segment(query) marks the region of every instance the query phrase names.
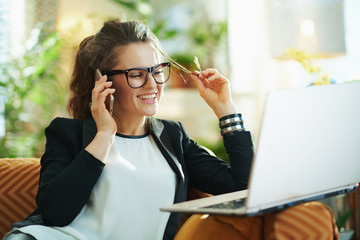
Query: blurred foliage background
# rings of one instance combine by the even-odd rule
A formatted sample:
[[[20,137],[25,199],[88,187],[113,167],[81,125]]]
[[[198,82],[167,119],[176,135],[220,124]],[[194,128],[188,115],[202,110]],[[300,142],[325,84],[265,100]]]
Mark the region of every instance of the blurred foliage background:
[[[37,27],[32,30],[31,37],[26,41],[23,54],[17,57],[10,58],[10,61],[2,65],[0,69],[0,82],[1,90],[0,94],[6,97],[5,110],[5,119],[6,129],[5,136],[1,139],[0,148],[1,157],[15,157],[20,156],[25,157],[38,156],[43,152],[44,146],[44,127],[49,123],[57,109],[63,106],[65,99],[65,91],[64,87],[57,77],[58,69],[57,64],[61,46],[57,32],[42,36],[40,27]]]

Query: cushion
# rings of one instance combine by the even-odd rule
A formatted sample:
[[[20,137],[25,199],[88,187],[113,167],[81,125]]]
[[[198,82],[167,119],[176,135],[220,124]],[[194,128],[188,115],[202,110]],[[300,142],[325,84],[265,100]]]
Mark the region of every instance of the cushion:
[[[0,239],[10,230],[13,223],[24,219],[32,212],[36,209],[36,204],[35,200],[38,188],[40,165],[39,159],[35,158],[0,158]]]
[[[182,226],[175,237],[175,240],[225,240],[232,239],[255,240],[265,239],[266,240],[281,239],[285,240],[290,239],[318,239],[329,240],[338,239],[338,232],[333,214],[330,208],[319,202],[310,202],[308,203],[300,204],[284,210],[253,217],[237,217],[210,215],[206,214],[202,215],[192,215]]]
[[[248,218],[244,217],[235,217],[215,215],[204,214],[202,215],[198,214],[194,214],[186,221],[175,236],[174,240],[194,240],[192,239],[201,240],[227,240],[231,239],[262,240],[262,229],[263,225],[261,217],[252,217]]]
[[[330,240],[339,238],[338,231],[332,210],[326,205],[320,202],[310,202],[301,204],[291,208],[288,208],[282,211],[264,215],[264,226],[265,240],[278,239],[319,239]]]

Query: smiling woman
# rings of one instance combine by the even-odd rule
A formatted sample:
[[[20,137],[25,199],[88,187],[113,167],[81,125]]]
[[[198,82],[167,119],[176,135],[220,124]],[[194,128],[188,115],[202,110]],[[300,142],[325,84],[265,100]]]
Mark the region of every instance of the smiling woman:
[[[162,49],[158,40],[146,26],[135,21],[120,25],[114,22],[108,21],[98,34],[90,36],[82,41],[77,55],[75,67],[71,84],[72,96],[69,102],[68,108],[74,117],[81,119],[91,116],[90,110],[87,106],[91,99],[93,83],[88,86],[87,81],[93,77],[97,68],[101,70],[103,74],[108,76],[110,80],[125,77],[130,87],[136,88],[140,88],[144,82],[140,85],[136,84],[132,87],[134,76],[131,76],[129,81],[129,71],[133,68],[149,68],[160,63],[160,59],[171,63],[185,72],[189,72],[171,59]],[[152,65],[142,65],[136,61],[137,57],[141,59],[148,57],[137,51],[136,47],[132,47],[133,44],[140,44],[140,43],[148,45],[152,50],[147,52],[156,63]],[[128,31],[134,28],[138,28],[136,33],[129,34]],[[147,71],[145,80],[149,79]],[[85,85],[89,87],[84,88],[79,86]],[[88,103],[81,101],[85,98]],[[132,70],[130,73],[139,73]],[[133,58],[132,63],[128,59]]]
[[[188,186],[210,194],[220,194],[245,189],[247,185],[253,153],[250,133],[245,131],[241,117],[231,99],[229,80],[224,77],[214,68],[191,73],[170,58],[162,49],[157,38],[146,25],[138,21],[121,22],[117,19],[106,21],[99,32],[86,38],[81,42],[76,56],[74,68],[70,83],[71,96],[68,105],[68,109],[73,119],[55,118],[46,129],[46,150],[42,157],[39,186],[37,197],[38,208],[24,221],[13,225],[13,230],[4,238],[8,240],[20,236],[25,237],[67,239],[173,239],[179,225],[181,214],[160,212],[160,207],[186,200]],[[157,119],[152,116],[157,112],[165,84],[169,80],[170,68],[176,68],[188,75],[195,84],[201,96],[219,119],[221,131],[231,164],[225,162],[209,153],[189,137],[180,122]],[[114,99],[113,112],[109,112],[106,106],[106,100],[111,94]],[[104,75],[95,81],[97,69]]]
[[[158,52],[151,44],[145,43],[132,43],[118,50],[120,52],[117,63],[112,69],[128,69],[126,70],[116,70],[104,71],[109,80],[113,82],[112,86],[115,90],[114,96],[115,100],[114,117],[118,127],[118,133],[131,135],[143,134],[143,132],[136,133],[134,129],[133,133],[125,131],[131,131],[128,126],[122,127],[120,123],[131,122],[142,122],[144,116],[151,116],[155,114],[158,108],[160,98],[162,94],[164,83],[169,79],[169,73],[170,63],[165,63],[161,64],[161,57]],[[128,119],[126,122],[124,118]],[[136,130],[139,130],[136,126]]]

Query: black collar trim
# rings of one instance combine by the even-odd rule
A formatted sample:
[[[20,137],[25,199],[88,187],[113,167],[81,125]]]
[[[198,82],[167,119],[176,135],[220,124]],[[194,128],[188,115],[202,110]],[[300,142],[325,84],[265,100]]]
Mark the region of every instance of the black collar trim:
[[[141,135],[125,135],[118,133],[115,134],[117,135],[115,136],[124,138],[139,139],[144,138],[148,136],[150,134],[148,133]]]

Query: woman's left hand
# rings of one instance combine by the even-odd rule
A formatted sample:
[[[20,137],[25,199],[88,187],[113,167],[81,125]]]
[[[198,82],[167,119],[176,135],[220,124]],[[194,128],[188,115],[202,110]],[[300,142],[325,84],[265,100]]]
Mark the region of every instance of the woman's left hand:
[[[215,69],[210,68],[200,72],[196,71],[192,73],[192,78],[195,82],[196,87],[199,91],[200,95],[213,110],[219,119],[220,118],[226,115],[231,114],[236,112],[236,106],[232,103],[231,95],[230,82]]]

